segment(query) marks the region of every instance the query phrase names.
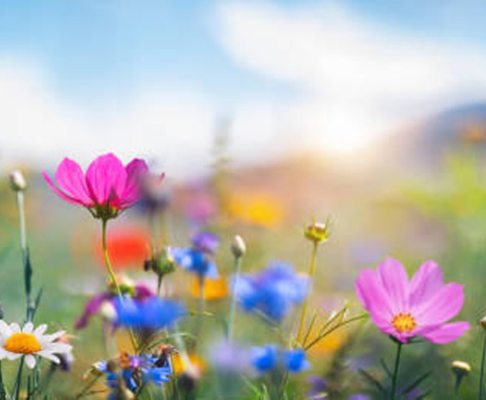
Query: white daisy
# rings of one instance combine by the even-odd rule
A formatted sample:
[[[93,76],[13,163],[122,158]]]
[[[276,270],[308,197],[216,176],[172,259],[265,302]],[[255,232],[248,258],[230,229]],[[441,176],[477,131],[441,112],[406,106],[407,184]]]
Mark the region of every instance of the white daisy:
[[[0,359],[14,360],[25,355],[25,362],[28,367],[32,369],[36,363],[36,356],[41,356],[55,363],[59,363],[60,359],[57,355],[69,353],[73,347],[65,343],[55,342],[66,332],[62,331],[47,335],[44,334],[47,328],[46,324],[39,325],[34,331],[34,325],[30,322],[26,323],[22,329],[16,322],[9,325],[0,319]]]

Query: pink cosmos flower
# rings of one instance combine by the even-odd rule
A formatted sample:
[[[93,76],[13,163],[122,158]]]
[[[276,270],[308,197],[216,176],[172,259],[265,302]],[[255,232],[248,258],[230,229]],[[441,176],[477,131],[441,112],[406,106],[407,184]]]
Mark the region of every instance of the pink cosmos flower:
[[[463,306],[464,298],[463,286],[455,283],[443,284],[443,274],[438,264],[432,261],[425,262],[409,282],[405,269],[402,264],[394,259],[388,258],[385,262],[378,266],[377,270],[367,269],[362,270],[356,282],[355,287],[358,298],[362,305],[370,314],[373,321],[381,331],[392,336],[403,343],[407,343],[410,338],[420,336],[434,343],[443,344],[453,341],[471,328],[467,322],[445,322],[457,315]]]
[[[65,157],[58,167],[55,174],[56,186],[48,175],[43,171],[43,176],[54,191],[62,198],[70,203],[84,206],[97,218],[108,219],[116,217],[120,211],[132,206],[140,200],[140,181],[148,172],[148,168],[144,160],[134,159],[125,166],[115,155],[110,153],[96,158],[89,166],[85,174],[78,163]]]

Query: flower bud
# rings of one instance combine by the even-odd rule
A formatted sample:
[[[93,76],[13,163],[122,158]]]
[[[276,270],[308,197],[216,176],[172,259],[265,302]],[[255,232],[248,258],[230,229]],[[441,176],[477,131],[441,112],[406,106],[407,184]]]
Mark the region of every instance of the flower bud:
[[[241,258],[246,252],[246,245],[244,241],[241,236],[237,235],[233,238],[233,240],[231,246],[231,251],[234,257],[237,258]]]
[[[12,189],[17,192],[26,190],[27,185],[25,179],[22,173],[18,170],[15,170],[10,172],[9,177],[10,175],[10,184]]]
[[[304,231],[304,234],[306,238],[312,241],[316,244],[321,243],[325,241],[329,238],[330,234],[329,227],[329,222],[321,223],[314,221],[306,227]]]
[[[486,331],[486,316],[485,316],[479,321],[479,325]]]
[[[457,360],[451,363],[451,367],[454,373],[456,374],[463,375],[467,375],[470,371],[471,373],[471,367],[469,363]]]
[[[104,301],[101,306],[100,309],[100,314],[105,320],[110,321],[115,321],[117,317],[117,313],[115,308],[111,302],[109,301]]]

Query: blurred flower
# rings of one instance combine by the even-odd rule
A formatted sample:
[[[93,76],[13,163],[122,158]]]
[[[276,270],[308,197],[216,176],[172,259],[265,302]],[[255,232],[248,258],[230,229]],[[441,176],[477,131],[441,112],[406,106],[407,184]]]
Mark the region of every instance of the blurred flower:
[[[216,215],[217,210],[216,203],[214,199],[211,195],[204,193],[196,193],[195,195],[191,196],[190,200],[185,208],[188,217],[192,222],[198,226],[205,225]]]
[[[140,188],[141,198],[138,204],[139,209],[148,211],[150,213],[160,212],[166,209],[170,202],[171,197],[165,186],[161,184],[164,178],[165,174],[158,175],[146,174],[140,182]]]
[[[111,233],[106,240],[107,248],[110,255],[110,259],[115,269],[122,269],[132,267],[140,268],[148,257],[150,252],[149,249],[150,237],[146,231],[136,226],[125,226],[122,228],[113,229]],[[104,264],[104,256],[101,242],[98,238],[95,243],[96,253],[98,259],[100,263]]]
[[[279,262],[275,262],[270,264],[268,268],[256,275],[242,275],[236,279],[234,287],[236,297],[242,307],[245,311],[252,312],[259,311],[272,320],[278,322],[283,318],[290,309],[292,305],[299,304],[304,300],[309,288],[309,281],[307,277],[295,274],[292,266],[286,263]]]
[[[62,198],[68,202],[86,207],[94,217],[106,220],[116,217],[121,211],[134,205],[140,200],[140,181],[148,172],[148,168],[144,160],[134,159],[126,166],[112,153],[97,157],[90,165],[85,174],[77,163],[69,159],[65,158],[58,167],[55,174],[56,186],[46,172],[43,172],[43,176],[54,191]]]
[[[327,387],[327,383],[322,377],[315,375],[309,377],[307,381],[310,385],[310,388],[307,394],[308,399],[315,400],[323,400],[328,397],[325,391]]]
[[[174,353],[171,358],[172,363],[172,367],[174,374],[179,376],[186,372],[190,372],[190,374],[202,375],[202,372],[206,369],[205,362],[200,357],[195,354],[188,355],[188,359],[186,361],[180,353]]]
[[[285,217],[286,212],[284,204],[277,198],[263,193],[239,193],[230,197],[227,205],[230,215],[244,222],[265,227],[274,227],[281,224]]]
[[[310,368],[310,364],[306,359],[306,354],[304,350],[300,349],[289,350],[285,351],[284,355],[285,369],[292,373],[297,373]]]
[[[164,300],[157,297],[152,297],[142,301],[138,301],[133,299],[125,298],[123,300],[115,299],[115,306],[117,313],[117,324],[120,326],[145,330],[156,330],[170,326],[180,318],[185,315],[185,309],[182,304],[174,301]]]
[[[251,361],[254,368],[259,372],[263,373],[272,370],[276,367],[278,360],[278,348],[274,345],[267,345],[262,347],[256,347],[252,348],[251,355]]]
[[[215,279],[204,278],[203,283],[203,296],[205,300],[219,300],[228,296],[229,292],[228,286],[224,277],[220,277]],[[191,281],[190,291],[192,296],[196,298],[200,298],[201,286],[198,277],[194,277]]]
[[[60,361],[59,365],[61,370],[67,372],[71,371],[72,364],[74,363],[74,356],[72,352],[72,346],[70,346],[71,348],[67,351],[63,353],[56,353],[55,355],[59,357]],[[59,343],[63,343],[69,345],[70,345],[70,340],[74,338],[74,336],[66,334],[64,334],[54,342]]]
[[[94,364],[94,369],[107,375],[106,379],[107,385],[113,390],[108,399],[118,399],[117,393],[123,392],[125,388],[134,394],[144,384],[153,383],[158,386],[162,386],[164,382],[170,381],[171,370],[168,362],[163,363],[157,355],[149,355],[133,356],[125,352],[117,359],[106,361],[100,361]]]
[[[250,365],[250,359],[248,350],[240,345],[225,340],[214,344],[213,345],[210,352],[211,361],[218,370],[226,372],[233,372],[238,373],[247,371]]]
[[[75,326],[76,329],[81,329],[87,326],[91,317],[103,311],[109,311],[104,315],[109,320],[115,320],[116,316],[115,303],[118,296],[111,283],[107,290],[101,293],[96,295],[89,300],[86,305],[82,315],[77,319]],[[139,302],[142,302],[147,299],[151,298],[156,294],[144,284],[136,284],[132,282],[125,277],[120,278],[120,287],[124,296],[129,296]]]
[[[14,360],[25,356],[25,363],[32,370],[36,364],[36,355],[41,356],[55,363],[61,363],[58,355],[67,353],[71,351],[72,346],[65,343],[61,343],[56,341],[66,333],[63,331],[59,331],[53,334],[45,335],[44,333],[47,328],[46,324],[39,325],[36,330],[31,322],[27,322],[22,329],[16,322],[9,325],[0,319],[0,359]]]
[[[255,347],[251,349],[251,364],[259,373],[265,373],[281,366],[287,371],[291,373],[298,373],[308,369],[311,365],[307,362],[305,351],[300,349],[283,350],[272,344],[269,344],[262,347]]]
[[[151,258],[145,260],[143,265],[145,271],[152,271],[156,273],[159,277],[163,277],[175,271],[175,261],[170,253],[169,248],[164,247],[159,251],[154,252]]]
[[[424,263],[409,283],[406,272],[402,264],[395,260],[388,258],[383,264],[379,265],[377,271],[370,269],[362,270],[356,282],[356,292],[359,300],[363,306],[370,314],[373,321],[383,332],[392,336],[403,343],[407,343],[413,336],[420,336],[434,343],[443,344],[454,341],[471,327],[467,322],[444,323],[452,318],[461,310],[464,300],[463,286],[455,283],[444,284],[442,271],[438,265],[431,261]]]
[[[213,260],[213,256],[219,244],[219,240],[217,236],[211,233],[205,232],[200,232],[192,236],[192,248],[170,248],[169,251],[175,262],[187,270],[197,275],[201,278],[207,277],[211,279],[215,279],[218,278],[218,272],[215,264]]]
[[[346,340],[346,335],[343,331],[343,329],[336,329],[330,333],[320,340],[309,349],[309,353],[319,355],[333,353],[337,350],[342,347]],[[319,335],[319,329],[313,329],[309,335],[308,342],[310,343],[314,341]]]
[[[12,189],[17,192],[26,190],[27,184],[25,178],[21,171],[17,170],[12,170],[9,175],[10,179],[10,184]]]
[[[356,395],[352,395],[347,399],[350,400],[368,400],[370,399],[369,396],[362,394],[354,394]]]

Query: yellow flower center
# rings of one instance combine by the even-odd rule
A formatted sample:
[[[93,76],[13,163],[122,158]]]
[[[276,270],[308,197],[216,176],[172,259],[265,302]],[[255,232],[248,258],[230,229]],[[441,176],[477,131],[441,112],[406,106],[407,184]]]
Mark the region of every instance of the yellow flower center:
[[[39,342],[35,336],[31,334],[27,333],[15,333],[6,340],[4,347],[7,351],[14,353],[26,354],[30,354],[35,353],[41,350],[41,346]]]
[[[393,318],[392,323],[394,327],[398,332],[403,333],[408,333],[416,329],[417,328],[417,324],[414,318],[408,313],[399,313]]]

